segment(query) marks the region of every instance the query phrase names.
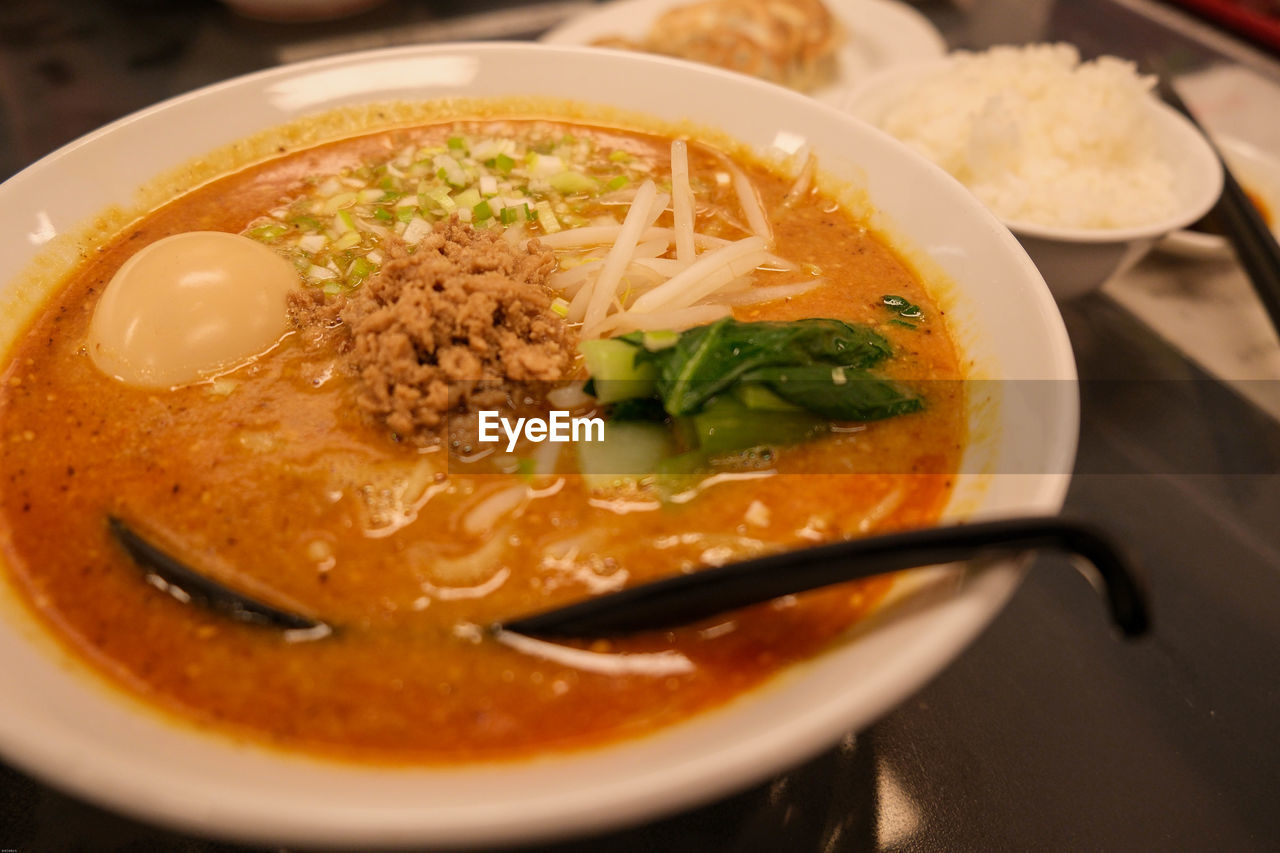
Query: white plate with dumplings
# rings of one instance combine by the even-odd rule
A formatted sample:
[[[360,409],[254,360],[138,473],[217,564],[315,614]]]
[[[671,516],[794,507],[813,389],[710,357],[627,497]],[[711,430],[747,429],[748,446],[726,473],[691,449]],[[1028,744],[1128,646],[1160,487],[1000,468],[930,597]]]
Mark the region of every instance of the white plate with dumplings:
[[[946,45],[940,33],[925,16],[912,7],[894,0],[825,0],[826,7],[844,30],[843,42],[836,52],[836,67],[832,79],[806,93],[821,101],[836,104],[847,88],[857,84],[871,74],[890,67],[935,59],[946,55]],[[630,40],[642,39],[658,16],[676,7],[693,5],[697,0],[616,0],[568,21],[544,34],[541,39],[543,43],[566,45],[590,45],[601,39],[618,36]]]

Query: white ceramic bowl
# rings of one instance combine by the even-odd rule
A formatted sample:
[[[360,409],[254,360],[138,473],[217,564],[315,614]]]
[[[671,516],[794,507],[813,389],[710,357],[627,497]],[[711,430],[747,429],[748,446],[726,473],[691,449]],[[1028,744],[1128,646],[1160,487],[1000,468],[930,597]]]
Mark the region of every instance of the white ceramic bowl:
[[[1023,220],[1004,219],[1042,273],[1056,299],[1068,300],[1092,291],[1137,262],[1160,238],[1186,227],[1204,215],[1219,198],[1223,182],[1221,163],[1201,133],[1182,115],[1154,98],[1149,101],[1162,155],[1174,167],[1177,209],[1164,219],[1144,225],[1119,229],[1073,228],[1043,225]],[[948,66],[950,59],[885,69],[846,91],[837,103],[840,108],[877,126],[887,111],[917,82]]]
[[[632,823],[740,789],[826,748],[848,730],[867,725],[938,673],[994,616],[1021,580],[1020,564],[1006,561],[930,575],[934,581],[848,640],[727,706],[636,741],[531,760],[447,768],[384,768],[340,764],[266,749],[177,723],[106,687],[48,641],[7,588],[0,590],[0,696],[0,750],[7,760],[63,788],[114,809],[190,831],[266,843],[376,846],[439,844],[481,845],[549,838]],[[655,57],[586,49],[488,43],[409,48],[343,56],[266,71],[194,92],[130,116],[57,151],[0,186],[0,300],[9,319],[5,336],[31,307],[32,285],[15,278],[29,261],[110,204],[130,206],[138,185],[207,151],[306,114],[352,104],[465,96],[534,95],[621,107],[673,121],[688,118],[726,132],[758,149],[809,141],[827,174],[862,190],[878,210],[876,220],[928,275],[954,281],[940,291],[961,344],[983,377],[1046,380],[1034,407],[999,398],[1000,382],[974,392],[979,427],[949,515],[1054,513],[1061,507],[1074,454],[1078,422],[1074,364],[1063,325],[1043,280],[1011,234],[956,182],[885,135],[802,96],[734,74]],[[1016,421],[1019,413],[1035,418],[1035,429]]]

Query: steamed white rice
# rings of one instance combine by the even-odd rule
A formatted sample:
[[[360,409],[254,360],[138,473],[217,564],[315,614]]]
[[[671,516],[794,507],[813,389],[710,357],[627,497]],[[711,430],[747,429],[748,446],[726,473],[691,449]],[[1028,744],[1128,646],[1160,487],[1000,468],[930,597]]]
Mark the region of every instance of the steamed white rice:
[[[1133,64],[1110,56],[1082,64],[1077,50],[1069,44],[997,47],[980,54],[957,52],[948,68],[921,81],[884,113],[879,122],[884,129],[917,149],[959,179],[1002,218],[1054,226],[1086,228],[1121,228],[1152,223],[1173,214],[1176,204],[1173,168],[1161,157],[1149,100],[1154,78],[1139,76]]]

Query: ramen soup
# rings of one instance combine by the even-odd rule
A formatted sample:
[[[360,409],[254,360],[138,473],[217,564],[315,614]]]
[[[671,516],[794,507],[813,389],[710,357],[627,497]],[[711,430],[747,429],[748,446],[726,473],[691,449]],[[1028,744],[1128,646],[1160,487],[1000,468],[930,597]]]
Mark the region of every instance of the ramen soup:
[[[193,722],[288,748],[360,760],[442,763],[525,756],[640,735],[723,703],[828,646],[886,595],[882,579],[785,598],[680,629],[613,639],[552,642],[490,631],[488,625],[652,580],[765,553],[931,523],[941,516],[966,437],[963,391],[961,360],[931,291],[885,241],[816,188],[813,158],[780,168],[694,140],[554,120],[476,120],[385,131],[288,152],[203,185],[144,216],[83,260],[13,346],[3,376],[0,458],[4,563],[26,602],[66,645],[123,688]],[[111,517],[219,586],[324,622],[320,628],[291,630],[228,617],[134,560],[113,533]],[[551,420],[555,411],[586,426],[576,442],[555,442],[528,428],[512,440],[497,418]]]

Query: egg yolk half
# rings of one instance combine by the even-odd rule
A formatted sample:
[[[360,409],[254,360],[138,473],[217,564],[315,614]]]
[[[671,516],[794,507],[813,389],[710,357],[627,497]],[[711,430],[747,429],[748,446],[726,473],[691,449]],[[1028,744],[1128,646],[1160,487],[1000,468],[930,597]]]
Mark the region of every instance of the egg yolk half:
[[[93,363],[105,373],[131,385],[152,388],[180,386],[238,366],[271,348],[287,330],[286,294],[298,285],[298,276],[290,264],[266,246],[237,234],[204,231],[184,233],[164,238],[140,250],[122,265],[106,288],[91,319],[88,346]]]

